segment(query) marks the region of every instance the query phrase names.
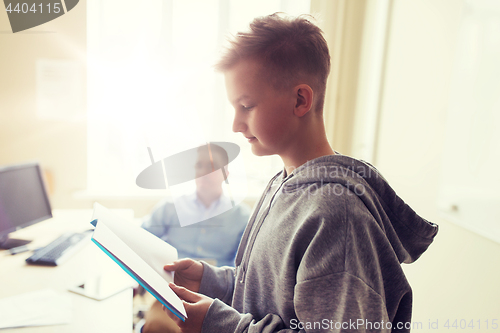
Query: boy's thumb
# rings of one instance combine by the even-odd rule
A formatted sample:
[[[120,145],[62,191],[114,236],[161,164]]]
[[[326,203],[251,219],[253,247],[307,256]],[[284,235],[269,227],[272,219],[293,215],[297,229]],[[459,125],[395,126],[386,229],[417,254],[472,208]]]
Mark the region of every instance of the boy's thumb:
[[[169,271],[173,271],[177,269],[178,267],[178,265],[179,261],[177,260],[173,262],[168,264],[164,265],[164,270]]]

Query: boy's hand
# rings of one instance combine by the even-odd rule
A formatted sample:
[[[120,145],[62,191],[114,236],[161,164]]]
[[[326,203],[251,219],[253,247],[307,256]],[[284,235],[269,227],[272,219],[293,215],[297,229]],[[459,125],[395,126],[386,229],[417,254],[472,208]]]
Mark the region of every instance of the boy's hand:
[[[201,281],[203,274],[203,264],[200,262],[188,258],[175,261],[171,264],[164,265],[164,271],[175,271],[174,280],[175,284],[186,288],[197,293],[199,292]]]
[[[185,322],[181,320],[168,310],[164,309],[170,317],[179,327],[183,333],[200,333],[205,316],[209,308],[213,301],[213,299],[201,294],[195,293],[183,287],[180,287],[172,283],[168,284],[174,292],[182,299],[188,317]]]
[[[165,332],[174,333],[179,333],[180,329],[165,312],[161,303],[157,299],[152,305],[150,309],[146,312],[145,317],[145,323],[141,330],[142,333],[161,333]]]

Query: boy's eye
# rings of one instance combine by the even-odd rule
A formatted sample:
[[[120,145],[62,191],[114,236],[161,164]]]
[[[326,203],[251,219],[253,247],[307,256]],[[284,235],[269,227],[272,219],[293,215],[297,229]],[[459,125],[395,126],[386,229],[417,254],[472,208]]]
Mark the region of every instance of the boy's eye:
[[[242,110],[247,111],[251,111],[249,110],[253,109],[254,106],[247,106],[243,105],[241,106]]]

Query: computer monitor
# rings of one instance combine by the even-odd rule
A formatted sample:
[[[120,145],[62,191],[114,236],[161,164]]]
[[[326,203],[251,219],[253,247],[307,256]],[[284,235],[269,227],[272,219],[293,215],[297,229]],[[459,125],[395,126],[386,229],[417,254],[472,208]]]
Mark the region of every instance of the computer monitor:
[[[8,237],[9,233],[24,228],[52,217],[51,206],[47,194],[40,167],[38,163],[25,163],[25,164],[6,166],[0,167],[0,248],[7,249],[27,244],[31,240],[24,240],[12,239]]]

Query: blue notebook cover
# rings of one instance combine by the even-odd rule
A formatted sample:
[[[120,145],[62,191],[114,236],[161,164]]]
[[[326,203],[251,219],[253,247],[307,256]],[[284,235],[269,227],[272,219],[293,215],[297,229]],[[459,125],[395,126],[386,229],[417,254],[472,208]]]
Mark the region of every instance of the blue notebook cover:
[[[179,318],[183,321],[185,321],[185,317],[180,313],[169,303],[153,288],[137,274],[124,263],[109,251],[105,247],[92,237],[92,241],[105,253],[114,261],[128,274],[158,300],[162,304],[169,310]],[[95,228],[97,224],[97,220],[93,220],[91,223]]]

